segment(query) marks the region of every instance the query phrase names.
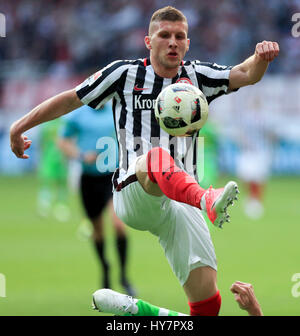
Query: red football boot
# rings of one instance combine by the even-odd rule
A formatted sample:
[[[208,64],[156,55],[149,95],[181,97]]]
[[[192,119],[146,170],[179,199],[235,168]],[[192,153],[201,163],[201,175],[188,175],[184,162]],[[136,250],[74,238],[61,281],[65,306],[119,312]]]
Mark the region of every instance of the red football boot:
[[[236,182],[231,181],[226,184],[224,188],[214,189],[210,185],[210,187],[204,194],[201,199],[201,209],[205,210],[210,221],[217,227],[222,228],[222,226],[225,221],[228,222],[230,221],[230,217],[227,212],[227,208],[229,205],[233,205],[233,201],[237,199],[237,195],[239,192],[238,187]]]

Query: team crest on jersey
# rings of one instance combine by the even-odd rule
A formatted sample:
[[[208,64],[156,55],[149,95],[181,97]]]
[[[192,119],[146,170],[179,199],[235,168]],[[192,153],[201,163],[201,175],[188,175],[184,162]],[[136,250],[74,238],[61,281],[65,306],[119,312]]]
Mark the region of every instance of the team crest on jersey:
[[[100,70],[93,75],[94,81],[96,81],[102,74],[102,70]]]
[[[178,83],[182,83],[189,84],[193,85],[192,81],[188,78],[184,77],[180,78],[175,82]]]
[[[99,70],[99,71],[89,76],[87,80],[88,85],[91,85],[89,86],[93,85],[93,84],[102,74],[102,70]]]

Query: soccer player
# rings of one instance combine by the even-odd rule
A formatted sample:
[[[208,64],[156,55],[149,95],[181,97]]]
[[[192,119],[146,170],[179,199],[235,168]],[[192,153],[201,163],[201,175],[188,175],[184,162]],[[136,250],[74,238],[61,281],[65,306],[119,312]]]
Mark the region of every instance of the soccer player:
[[[103,312],[123,316],[186,316],[186,314],[155,306],[148,302],[143,300],[134,298],[130,296],[118,293],[109,289],[99,289],[93,295],[93,309]],[[251,284],[237,281],[231,286],[230,290],[234,295],[235,300],[241,309],[247,311],[250,316],[263,316],[263,313],[259,303],[255,295],[253,287]]]
[[[119,257],[121,274],[120,277],[120,282],[129,295],[134,296],[135,291],[129,282],[126,273],[128,242],[124,224],[116,215],[113,209],[112,198],[112,172],[117,168],[117,148],[112,113],[110,104],[106,104],[98,110],[93,109],[88,106],[82,106],[66,117],[63,127],[60,131],[60,137],[58,143],[60,148],[67,157],[71,159],[81,160],[82,172],[80,179],[80,193],[82,202],[86,215],[93,226],[93,239],[98,257],[102,266],[103,274],[103,282],[102,286],[105,288],[111,288],[110,273],[110,269],[108,261],[105,254],[105,242],[103,226],[103,212],[108,204],[116,233],[116,246]],[[105,140],[115,146],[111,146],[111,151],[105,154],[104,148],[96,149],[98,140],[104,140],[102,147],[105,145]],[[105,166],[104,161],[109,154],[110,158]]]
[[[41,125],[39,140],[40,148],[40,161],[38,167],[38,174],[40,183],[37,200],[37,213],[43,217],[47,217],[52,213],[57,220],[62,221],[67,221],[70,217],[70,212],[67,200],[68,200],[68,193],[67,178],[68,170],[67,163],[63,154],[59,148],[57,143],[58,137],[58,132],[60,127],[63,123],[63,119],[57,119]]]
[[[270,119],[262,109],[261,99],[258,95],[253,97],[251,104],[244,115],[240,117],[239,129],[237,142],[239,148],[239,152],[237,160],[237,176],[244,182],[247,195],[246,202],[244,206],[245,214],[250,218],[256,220],[261,218],[264,213],[264,202],[265,188],[272,171],[272,159],[276,141],[278,137],[274,123],[276,123],[276,118]]]
[[[208,190],[201,188],[196,181],[196,133],[190,138],[171,137],[158,127],[154,114],[154,102],[161,90],[172,83],[179,82],[188,82],[200,88],[206,96],[209,103],[218,97],[244,86],[256,83],[262,78],[269,64],[279,53],[278,43],[265,41],[257,44],[253,55],[240,64],[230,67],[197,61],[182,61],[189,48],[188,23],[183,13],[173,7],[167,6],[155,12],[150,21],[149,32],[145,39],[146,46],[150,53],[150,57],[145,59],[115,61],[90,77],[75,89],[64,92],[42,103],[11,126],[11,148],[18,158],[29,158],[24,152],[30,145],[30,141],[24,138],[23,132],[41,123],[56,118],[73,110],[84,104],[96,109],[113,97],[113,111],[119,146],[119,166],[114,175],[114,205],[116,213],[127,225],[139,230],[147,230],[156,235],[174,272],[185,292],[189,303],[191,315],[218,315],[221,303],[221,298],[217,285],[217,262],[209,231],[202,215],[201,210],[206,212],[211,222],[220,227],[228,219],[227,208],[236,196],[237,186],[235,182],[230,182],[223,188],[214,190],[211,186]]]

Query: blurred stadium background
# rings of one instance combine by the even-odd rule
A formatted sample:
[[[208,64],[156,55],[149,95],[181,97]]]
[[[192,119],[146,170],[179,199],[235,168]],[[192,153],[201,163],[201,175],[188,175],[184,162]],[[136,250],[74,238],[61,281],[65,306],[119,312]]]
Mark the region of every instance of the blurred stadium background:
[[[222,1],[218,0],[189,1],[121,0],[109,1],[105,0],[43,1],[23,0],[6,1],[0,0],[0,12],[6,17],[6,38],[0,38],[0,272],[0,315],[100,315],[90,309],[91,293],[98,288],[98,268],[93,249],[87,240],[79,239],[77,229],[82,217],[75,185],[70,193],[71,218],[63,223],[51,216],[42,219],[37,215],[36,202],[39,185],[36,172],[40,161],[38,127],[27,134],[33,141],[29,160],[17,160],[10,151],[8,134],[11,123],[42,101],[55,94],[73,87],[90,74],[114,60],[136,58],[148,56],[143,41],[152,12],[165,5],[173,5],[182,10],[188,18],[191,47],[186,59],[196,59],[234,66],[253,53],[256,43],[265,40],[277,41],[281,49],[280,56],[269,66],[268,73],[260,83],[218,100],[211,105],[210,122],[216,130],[218,147],[217,162],[220,173],[216,182],[218,188],[231,177],[240,181],[241,199],[233,212],[232,221],[222,230],[211,228],[219,263],[219,284],[223,300],[221,315],[245,315],[237,306],[228,288],[236,279],[252,283],[266,315],[300,315],[300,297],[292,296],[293,275],[300,272],[299,258],[300,178],[300,39],[292,36],[292,15],[300,11],[300,0],[262,0],[258,2],[247,0]],[[188,313],[185,296],[171,271],[155,238],[146,233],[130,230],[130,276],[138,290],[139,296],[157,305]],[[255,220],[245,215],[244,208],[248,190],[238,174],[237,162],[246,138],[270,157],[270,174],[263,200],[264,214]],[[108,253],[114,261],[114,279],[117,279],[118,266],[114,252],[110,222],[107,217],[106,229],[111,242],[108,246]],[[122,291],[115,280],[114,289]]]

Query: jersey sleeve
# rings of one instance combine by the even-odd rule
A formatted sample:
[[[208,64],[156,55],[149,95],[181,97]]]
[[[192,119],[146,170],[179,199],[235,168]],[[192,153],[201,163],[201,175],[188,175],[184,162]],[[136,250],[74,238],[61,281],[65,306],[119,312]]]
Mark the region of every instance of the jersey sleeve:
[[[95,73],[89,77],[82,83],[76,87],[76,91],[79,98],[84,104],[89,106],[97,110],[115,95],[118,85],[120,79],[123,73],[127,70],[128,66],[128,62],[124,61],[115,61],[104,68]]]
[[[232,92],[228,90],[229,86],[229,76],[232,66],[227,66],[219,65],[215,63],[202,62],[198,61],[194,61],[194,66],[196,73],[197,78],[199,87],[202,91],[206,97],[208,102],[209,103],[216,98],[224,94]],[[231,91],[237,91],[236,89]]]

